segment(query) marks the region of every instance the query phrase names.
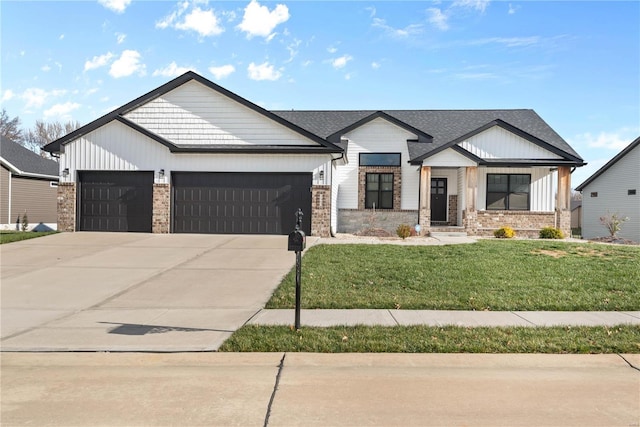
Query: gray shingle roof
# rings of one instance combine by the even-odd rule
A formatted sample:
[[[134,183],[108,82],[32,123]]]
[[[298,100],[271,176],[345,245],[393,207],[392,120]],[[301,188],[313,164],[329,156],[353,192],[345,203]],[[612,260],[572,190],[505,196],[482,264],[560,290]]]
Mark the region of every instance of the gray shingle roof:
[[[47,176],[57,177],[59,173],[59,167],[56,161],[44,158],[40,156],[28,149],[4,137],[0,137],[0,158],[17,168],[21,173],[28,174],[49,175]]]
[[[500,120],[564,152],[577,159],[582,160],[578,153],[543,120],[535,111],[528,109],[519,109],[515,110],[381,110],[385,113],[433,137],[433,143],[429,144],[419,143],[409,143],[410,158],[415,158],[440,148],[496,120]],[[272,111],[277,115],[319,136],[325,138],[372,114],[377,110],[339,111],[293,111]]]

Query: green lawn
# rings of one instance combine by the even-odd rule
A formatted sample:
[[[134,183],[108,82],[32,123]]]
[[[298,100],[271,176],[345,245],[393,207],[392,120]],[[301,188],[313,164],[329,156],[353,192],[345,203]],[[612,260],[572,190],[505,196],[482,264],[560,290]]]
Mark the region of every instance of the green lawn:
[[[640,247],[541,240],[499,240],[485,239],[473,244],[440,246],[354,245],[321,245],[310,248],[303,258],[302,277],[302,308],[355,308],[485,310],[548,310],[553,311],[640,310]],[[295,303],[295,275],[293,269],[285,278],[268,303],[266,308],[293,308]]]
[[[37,232],[5,231],[0,231],[0,244],[10,243],[29,239],[36,238],[56,233],[56,231],[44,232]]]
[[[367,327],[363,326],[349,327],[311,328],[303,327],[299,332],[283,326],[245,326],[237,331],[222,346],[219,351],[238,352],[307,352],[330,353],[362,352],[415,353],[552,353],[556,354],[573,353],[640,353],[640,327],[627,325],[611,327],[541,327],[477,328],[412,326],[402,327]]]

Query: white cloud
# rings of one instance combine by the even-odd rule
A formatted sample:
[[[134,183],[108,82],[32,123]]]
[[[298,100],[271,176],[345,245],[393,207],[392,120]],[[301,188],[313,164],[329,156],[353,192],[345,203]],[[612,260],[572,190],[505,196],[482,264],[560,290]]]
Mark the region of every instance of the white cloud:
[[[27,88],[19,97],[25,101],[25,109],[36,108],[41,108],[45,103],[48,99],[53,98],[64,95],[67,92],[64,90],[58,90],[46,91],[40,88]]]
[[[213,66],[209,68],[209,70],[214,76],[216,80],[220,80],[226,77],[227,77],[234,72],[235,72],[235,67],[230,64],[226,64],[228,65],[224,65],[216,67]]]
[[[298,53],[299,51],[299,47],[302,42],[298,39],[293,39],[295,40],[286,47],[288,51],[290,56],[289,57],[285,62],[286,63],[292,62],[295,57]]]
[[[41,67],[41,69],[43,72],[47,72],[51,70],[51,67],[47,64],[45,64],[45,65]]]
[[[62,34],[59,36],[59,40],[63,40],[65,36],[66,35]]]
[[[134,50],[125,50],[117,60],[113,62],[110,68],[109,73],[113,78],[117,78],[129,76],[135,73],[141,75],[145,75],[146,71],[145,65],[140,63],[140,54]]]
[[[70,114],[73,111],[79,108],[81,105],[77,103],[67,102],[66,103],[53,105],[52,107],[44,111],[44,118],[58,118],[67,120],[71,117]]]
[[[528,46],[532,45],[539,44],[542,40],[540,36],[531,36],[527,37],[494,37],[475,40],[469,43],[472,45],[482,45],[494,43],[498,44],[502,44],[508,47],[519,47]]]
[[[455,0],[451,7],[460,7],[470,9],[474,9],[482,13],[485,11],[491,0]]]
[[[514,6],[510,3],[509,4],[508,14],[511,15],[512,15],[516,13],[517,9],[519,9],[519,6]]]
[[[307,60],[305,61],[301,64],[303,67],[307,67],[311,65],[314,62],[311,60]]]
[[[0,100],[2,102],[8,101],[14,98],[15,95],[13,91],[9,89],[8,89],[6,90],[5,90]]]
[[[198,33],[201,37],[218,35],[224,32],[224,28],[220,26],[220,22],[213,9],[204,10],[199,7],[194,5],[199,1],[195,0],[191,3],[187,0],[178,3],[178,8],[169,15],[156,22],[156,28],[164,29],[171,27],[179,30],[194,31]]]
[[[176,62],[174,61],[164,68],[156,69],[152,74],[152,76],[176,77],[185,73],[192,69],[188,67],[181,67],[177,66]]]
[[[111,10],[117,13],[123,13],[127,7],[128,7],[132,0],[98,0],[98,2],[106,8]]]
[[[349,55],[344,55],[342,56],[331,60],[332,65],[335,69],[339,69],[345,67],[348,62],[353,59],[353,57]]]
[[[589,132],[577,135],[570,143],[579,146],[586,146],[592,148],[603,148],[617,151],[621,150],[631,143],[637,136],[637,134],[640,129],[630,127],[628,128],[623,128],[613,132],[600,132],[599,134],[595,135]]]
[[[279,4],[271,11],[265,6],[261,6],[257,0],[252,0],[245,8],[242,22],[236,27],[247,34],[247,38],[251,38],[255,36],[259,36],[264,37],[270,40],[274,37],[273,31],[278,25],[287,21],[290,17],[287,5]]]
[[[405,38],[409,36],[418,34],[422,32],[422,25],[416,24],[411,24],[403,28],[396,29],[391,26],[387,24],[385,20],[380,18],[373,18],[373,27],[379,28],[385,31],[389,35],[393,37],[400,38]]]
[[[99,56],[95,56],[90,60],[86,61],[84,67],[84,71],[86,71],[98,68],[107,65],[114,55],[110,52]]]
[[[117,39],[117,44],[122,44],[125,40],[127,36],[127,35],[123,33],[118,33],[118,31],[115,35]]]
[[[272,81],[277,80],[281,77],[282,73],[274,68],[275,67],[267,62],[257,65],[255,63],[251,62],[248,67],[248,74],[250,79],[255,80],[270,80]]]
[[[380,63],[374,61],[374,62],[371,63],[371,68],[374,69],[378,69],[382,66],[381,65]]]
[[[336,53],[338,49],[335,47],[331,46],[327,48],[327,52],[332,53],[330,54]]]
[[[428,21],[440,30],[445,31],[449,28],[448,22],[448,18],[447,14],[443,13],[441,9],[437,8],[428,8],[427,12],[429,16]]]

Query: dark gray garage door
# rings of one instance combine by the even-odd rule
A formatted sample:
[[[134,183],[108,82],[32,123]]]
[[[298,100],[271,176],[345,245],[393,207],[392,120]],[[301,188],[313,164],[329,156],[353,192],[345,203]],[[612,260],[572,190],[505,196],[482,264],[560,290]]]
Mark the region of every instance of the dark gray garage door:
[[[312,177],[311,173],[203,173],[177,172],[172,175],[173,199],[173,233],[260,234],[287,234],[295,228],[295,212],[299,207],[304,211],[303,230],[310,234],[311,195]]]
[[[79,173],[79,212],[78,230],[83,231],[149,232],[152,230],[153,172],[102,172],[87,171]]]

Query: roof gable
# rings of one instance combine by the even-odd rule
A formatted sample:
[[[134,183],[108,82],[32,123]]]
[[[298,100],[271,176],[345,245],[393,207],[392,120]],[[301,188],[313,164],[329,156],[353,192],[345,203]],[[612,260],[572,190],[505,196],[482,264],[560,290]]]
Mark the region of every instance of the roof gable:
[[[381,118],[417,136],[417,142],[422,143],[431,142],[433,138],[432,136],[398,119],[382,111],[377,111],[333,133],[326,138],[333,143],[338,143],[343,135],[348,133],[376,119]]]
[[[629,153],[640,145],[640,136],[631,143],[619,153],[603,166],[599,169],[582,183],[576,187],[576,191],[581,191],[588,185],[613,166],[621,159],[625,157]]]

